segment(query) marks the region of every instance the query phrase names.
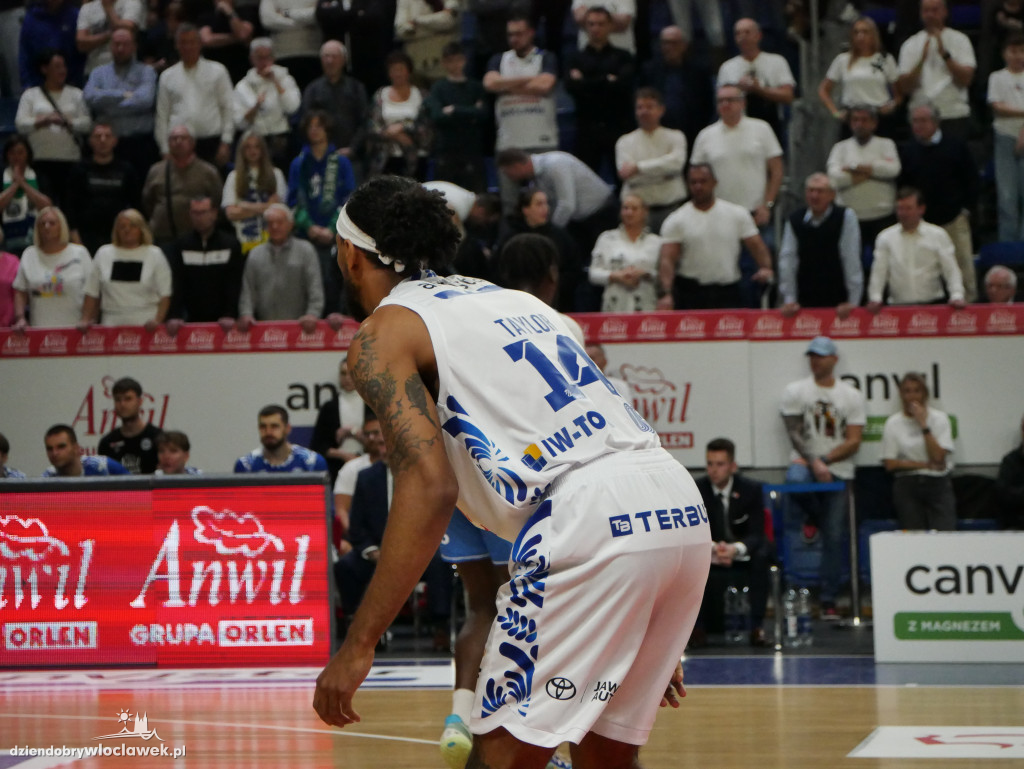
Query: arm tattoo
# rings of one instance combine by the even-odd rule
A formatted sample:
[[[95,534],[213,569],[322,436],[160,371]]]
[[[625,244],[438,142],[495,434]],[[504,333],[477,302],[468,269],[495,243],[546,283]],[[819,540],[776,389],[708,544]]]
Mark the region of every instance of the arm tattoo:
[[[357,345],[359,351],[355,367],[350,371],[360,393],[380,420],[388,450],[388,463],[392,471],[397,474],[415,464],[421,453],[431,447],[437,439],[436,425],[429,412],[427,391],[419,375],[414,373],[405,381],[405,398],[399,393],[396,379],[379,359],[375,347],[377,339],[373,331],[362,329],[353,340],[353,348]],[[431,432],[426,432],[415,422],[420,417],[426,417]]]
[[[356,366],[349,371],[360,393],[376,414],[382,418],[387,405],[394,401],[397,388],[394,377],[385,369],[381,369],[377,359],[376,346],[377,339],[372,330],[360,329],[352,341],[353,348],[358,345],[359,351]]]
[[[793,447],[806,461],[811,462],[814,458],[809,456],[804,433],[803,415],[783,415],[784,423]]]
[[[436,427],[430,414],[428,396],[425,386],[421,378],[418,374],[413,374],[407,378],[405,385],[406,395],[411,403],[423,417],[427,419],[432,427]]]

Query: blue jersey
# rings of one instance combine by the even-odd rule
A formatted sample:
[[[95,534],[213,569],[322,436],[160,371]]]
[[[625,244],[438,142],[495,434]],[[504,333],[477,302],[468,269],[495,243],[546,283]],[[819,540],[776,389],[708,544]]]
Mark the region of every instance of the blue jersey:
[[[105,456],[83,456],[81,460],[83,472],[82,476],[107,476],[128,475],[132,474],[125,467],[115,460]],[[55,467],[50,466],[43,472],[42,477],[59,477]]]
[[[234,468],[235,473],[280,472],[306,472],[327,471],[326,462],[322,456],[304,447],[292,444],[291,453],[285,462],[277,465],[268,463],[264,457],[262,448],[256,449],[236,461]]]
[[[473,521],[512,542],[554,481],[573,469],[614,453],[646,450],[660,446],[658,436],[592,362],[556,312],[534,296],[458,275],[442,278],[426,273],[399,283],[380,304],[403,306],[417,313],[429,332],[436,360],[439,383],[437,407],[446,449],[460,486],[459,508]]]

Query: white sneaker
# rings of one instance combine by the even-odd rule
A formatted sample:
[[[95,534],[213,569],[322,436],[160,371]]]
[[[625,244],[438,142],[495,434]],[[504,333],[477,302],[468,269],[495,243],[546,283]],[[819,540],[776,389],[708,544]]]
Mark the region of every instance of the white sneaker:
[[[556,753],[547,764],[546,769],[572,769],[572,764],[570,759],[561,757]]]
[[[473,738],[467,726],[459,716],[452,714],[446,718],[444,728],[439,743],[441,754],[450,769],[465,769],[472,746]]]

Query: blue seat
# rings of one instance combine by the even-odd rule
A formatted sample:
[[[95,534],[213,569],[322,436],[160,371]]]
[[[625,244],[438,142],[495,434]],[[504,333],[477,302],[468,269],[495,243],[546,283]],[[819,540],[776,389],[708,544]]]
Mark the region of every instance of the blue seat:
[[[950,6],[948,25],[955,29],[963,31],[980,29],[982,20],[982,10],[979,4],[966,5],[961,4]]]
[[[1024,266],[1024,241],[1013,241],[1009,242],[1002,242],[988,243],[981,247],[979,255],[975,261],[976,268],[986,268],[998,264],[1009,266]]]

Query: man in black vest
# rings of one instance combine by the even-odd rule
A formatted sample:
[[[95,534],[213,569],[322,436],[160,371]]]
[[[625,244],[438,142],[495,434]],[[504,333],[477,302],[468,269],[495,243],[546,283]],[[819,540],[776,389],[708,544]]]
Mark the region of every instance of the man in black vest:
[[[762,625],[767,601],[770,562],[773,546],[766,536],[764,505],[761,484],[738,474],[734,442],[725,438],[716,438],[708,443],[706,449],[706,476],[695,482],[702,496],[709,520],[713,542],[712,564],[696,626],[706,632],[722,632],[725,590],[730,586],[749,587],[751,644],[755,646],[766,646]],[[691,645],[700,646],[703,634],[696,632],[691,638]]]
[[[864,279],[861,258],[860,230],[856,216],[851,209],[835,204],[835,191],[828,176],[823,173],[814,173],[805,182],[805,198],[807,206],[796,211],[787,218],[779,255],[779,286],[782,304],[782,313],[788,317],[794,315],[803,307],[820,308],[835,307],[840,318],[846,318],[861,301]]]

